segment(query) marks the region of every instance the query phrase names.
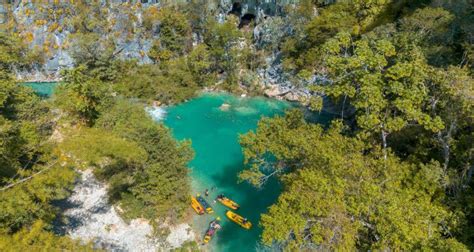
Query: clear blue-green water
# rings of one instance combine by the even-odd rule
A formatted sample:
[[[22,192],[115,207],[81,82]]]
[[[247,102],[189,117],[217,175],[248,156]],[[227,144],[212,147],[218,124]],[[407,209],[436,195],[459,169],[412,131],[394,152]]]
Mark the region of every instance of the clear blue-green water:
[[[53,94],[54,90],[54,88],[60,83],[56,82],[26,82],[21,84],[29,87],[33,89],[37,95],[38,95],[45,98],[49,97]]]
[[[244,168],[242,151],[238,140],[239,135],[255,129],[259,120],[263,117],[272,117],[276,115],[282,115],[286,110],[295,106],[287,102],[259,97],[243,98],[224,93],[207,93],[189,101],[166,109],[165,124],[172,129],[174,137],[178,139],[190,139],[196,156],[189,164],[191,174],[193,191],[204,196],[204,190],[209,188],[210,194],[207,200],[214,209],[215,213],[211,215],[195,216],[192,224],[200,239],[202,239],[210,221],[219,216],[222,221],[222,228],[213,239],[204,249],[214,251],[258,251],[261,231],[259,225],[260,215],[266,211],[268,207],[276,201],[281,188],[280,184],[275,180],[271,180],[261,189],[257,189],[246,183],[238,183],[237,175]],[[227,219],[225,215],[226,208],[219,203],[213,203],[216,196],[221,193],[238,202],[241,206],[237,213],[249,219],[253,224],[252,230],[243,229]],[[58,82],[31,82],[22,84],[30,87],[40,96],[46,98],[52,95]],[[330,119],[329,115],[312,114],[307,118],[314,122],[327,123]],[[220,107],[224,104],[231,105],[226,108]],[[156,113],[161,114],[162,110]]]
[[[207,247],[213,251],[256,251],[262,229],[258,225],[261,214],[277,199],[281,187],[276,180],[270,182],[262,189],[256,189],[246,183],[238,183],[237,175],[243,168],[243,157],[241,148],[238,141],[239,135],[255,129],[259,120],[264,116],[269,117],[284,113],[285,110],[294,106],[286,102],[258,97],[254,98],[242,98],[222,93],[208,93],[176,106],[168,108],[164,123],[172,129],[174,136],[178,139],[190,139],[195,153],[195,158],[190,163],[193,190],[203,195],[204,190],[216,187],[207,198],[209,203],[214,207],[214,215],[194,216],[193,226],[201,239],[210,221],[218,215],[223,221],[222,228]],[[244,230],[232,222],[228,221],[225,215],[226,207],[212,201],[220,192],[239,203],[241,207],[237,213],[249,219],[254,225],[251,230]],[[220,108],[223,103],[229,104],[228,110]]]
[[[243,98],[224,93],[206,93],[189,101],[166,109],[165,124],[172,129],[174,137],[178,139],[190,139],[196,156],[189,164],[191,174],[193,191],[204,196],[204,190],[209,188],[210,194],[207,200],[214,209],[215,213],[211,215],[195,216],[193,220],[193,226],[201,241],[210,221],[219,216],[222,221],[222,228],[206,247],[207,250],[216,251],[258,251],[261,231],[259,225],[260,215],[266,211],[268,207],[276,201],[281,189],[280,184],[275,180],[271,180],[261,189],[257,189],[246,183],[238,183],[237,174],[244,169],[242,150],[239,143],[239,135],[255,129],[259,120],[263,117],[272,117],[276,115],[282,115],[286,110],[296,106],[287,102],[259,97]],[[249,219],[253,224],[252,230],[243,229],[227,219],[225,215],[226,208],[218,203],[213,202],[216,196],[221,193],[239,203],[241,207],[237,213]],[[23,84],[30,87],[40,96],[46,98],[52,95],[59,82],[28,82]],[[330,116],[323,114],[309,114],[308,120],[325,124],[330,120]],[[226,108],[220,107],[224,104],[231,105]]]

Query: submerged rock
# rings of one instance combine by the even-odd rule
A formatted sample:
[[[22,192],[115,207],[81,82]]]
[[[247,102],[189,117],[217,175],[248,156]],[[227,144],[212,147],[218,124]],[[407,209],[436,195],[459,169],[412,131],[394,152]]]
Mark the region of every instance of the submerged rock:
[[[229,110],[229,109],[231,105],[226,103],[223,103],[219,108],[220,110],[225,111]]]

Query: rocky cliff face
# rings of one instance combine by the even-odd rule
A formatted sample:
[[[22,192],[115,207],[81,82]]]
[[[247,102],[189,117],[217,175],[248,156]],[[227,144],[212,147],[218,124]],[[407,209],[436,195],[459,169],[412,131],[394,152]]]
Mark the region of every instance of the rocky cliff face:
[[[207,15],[211,15],[221,22],[231,15],[239,17],[240,21],[239,27],[248,29],[247,24],[254,21],[253,32],[253,47],[266,50],[265,64],[255,71],[242,73],[247,78],[259,83],[266,89],[265,95],[290,100],[304,100],[309,94],[306,89],[296,88],[290,80],[290,76],[282,70],[280,56],[279,47],[284,37],[292,32],[285,11],[299,0],[209,0],[204,2]],[[15,3],[1,9],[0,14],[10,10],[8,17],[14,20],[14,26],[16,30],[25,40],[32,50],[36,51],[42,59],[41,63],[37,64],[27,71],[17,71],[17,79],[24,81],[44,82],[60,80],[60,73],[62,69],[67,69],[74,66],[74,48],[77,44],[74,38],[78,24],[74,21],[77,11],[77,7],[69,1],[58,0],[48,4],[41,4],[37,2],[22,0],[17,0]],[[104,29],[92,32],[100,35],[100,40],[112,39],[117,52],[116,57],[123,59],[133,59],[143,64],[153,63],[148,56],[154,40],[160,38],[160,29],[158,21],[153,21],[152,28],[146,26],[146,14],[151,8],[162,7],[171,1],[149,0],[132,1],[120,0],[102,0],[97,7],[98,18],[105,20],[107,24]],[[199,36],[195,35],[195,44],[200,43]],[[170,2],[174,4],[187,0],[176,0]]]
[[[60,79],[60,70],[74,66],[71,49],[74,45],[73,37],[75,30],[70,20],[74,17],[74,8],[68,1],[57,1],[47,4],[42,4],[17,0],[12,5],[4,6],[0,10],[0,17],[6,22],[5,18],[13,18],[17,32],[21,34],[30,47],[42,55],[43,62],[35,66],[30,71],[17,73],[18,79],[25,81],[52,81]],[[106,15],[102,18],[109,20],[112,25],[108,33],[100,34],[104,37],[114,36],[116,47],[120,49],[119,57],[126,59],[135,59],[144,64],[151,63],[148,53],[151,47],[153,39],[159,38],[159,28],[152,32],[143,29],[143,14],[146,9],[155,6],[159,7],[163,5],[162,1],[156,0],[127,1],[117,0],[107,1],[103,0],[100,7]],[[273,42],[284,33],[280,26],[285,26],[280,17],[283,15],[285,6],[293,4],[294,0],[279,1],[271,0],[216,0],[214,1],[205,1],[208,9],[219,21],[223,21],[228,15],[235,15],[239,17],[241,26],[253,21],[257,24],[254,33],[256,45],[260,47]],[[279,74],[278,67],[259,71],[260,77],[269,78],[270,82],[274,82]],[[270,68],[277,57],[273,57],[267,62]],[[10,10],[11,14],[7,16],[7,10]]]

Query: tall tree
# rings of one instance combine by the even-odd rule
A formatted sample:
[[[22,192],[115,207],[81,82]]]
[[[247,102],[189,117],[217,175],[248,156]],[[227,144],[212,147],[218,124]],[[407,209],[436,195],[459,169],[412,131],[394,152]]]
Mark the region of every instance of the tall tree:
[[[238,43],[242,37],[242,33],[238,28],[238,22],[234,17],[230,16],[224,23],[219,23],[215,20],[209,19],[206,26],[206,31],[204,35],[204,43],[208,45],[210,54],[215,63],[214,62],[213,68],[219,73],[225,73],[225,82],[230,86],[234,85],[238,82],[237,70],[238,62],[238,54],[239,50]]]
[[[159,25],[160,35],[159,39],[155,40],[150,52],[150,56],[155,62],[166,61],[172,58],[183,56],[185,53],[190,51],[192,41],[191,34],[191,26],[183,13],[176,9],[171,7],[166,7],[159,10],[154,13],[155,18],[159,21]]]
[[[55,97],[55,102],[59,108],[73,117],[87,124],[92,125],[99,115],[99,111],[110,102],[111,98],[110,85],[100,80],[94,76],[89,76],[87,68],[83,65],[79,66],[79,67],[66,71],[64,75],[64,83],[58,87]]]
[[[441,130],[444,126],[440,118],[425,112],[429,101],[427,82],[428,76],[428,66],[422,54],[416,47],[412,50],[409,58],[398,58],[396,50],[392,43],[384,39],[371,41],[366,38],[356,41],[347,33],[340,33],[334,39],[330,39],[324,46],[325,53],[324,60],[327,73],[330,83],[320,89],[327,95],[343,102],[343,108],[340,117],[344,118],[344,106],[349,103],[356,109],[356,118],[358,126],[366,133],[373,135],[379,135],[384,149],[387,149],[387,138],[392,132],[396,132],[409,125],[415,123],[435,132]]]
[[[470,155],[474,150],[474,145],[463,149],[464,141],[458,137],[469,137],[469,129],[474,122],[474,80],[469,74],[466,68],[450,67],[446,70],[442,69],[434,69],[431,75],[432,79],[430,96],[432,113],[440,116],[445,126],[444,129],[437,132],[436,139],[441,147],[443,170],[446,175],[450,166],[451,157],[453,156],[452,149],[456,151],[459,159],[453,161],[456,163],[452,166],[460,177],[464,177],[471,173],[474,168],[470,167],[474,160]]]
[[[58,215],[57,209],[51,204],[55,200],[63,199],[68,195],[76,175],[70,167],[61,166],[54,152],[56,146],[48,140],[51,134],[51,115],[47,105],[40,100],[30,89],[17,84],[12,74],[14,69],[29,64],[28,56],[25,45],[14,35],[8,36],[0,32],[0,251],[14,251],[28,249],[38,249],[38,245],[46,248],[71,248],[88,249],[65,237],[58,237],[45,227]]]

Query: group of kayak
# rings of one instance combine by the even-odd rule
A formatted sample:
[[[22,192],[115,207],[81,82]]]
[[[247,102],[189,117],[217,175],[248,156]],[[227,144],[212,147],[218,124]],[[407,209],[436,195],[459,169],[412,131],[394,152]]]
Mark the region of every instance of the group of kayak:
[[[214,212],[211,206],[205,199],[205,198],[198,194],[196,197],[191,197],[191,205],[197,214],[202,215],[206,213],[210,214],[214,213]],[[240,226],[245,229],[249,229],[252,227],[252,223],[245,218],[229,210],[226,213],[227,218]],[[218,217],[209,223],[209,227],[206,232],[204,238],[204,243],[208,243],[219,229],[221,228],[220,222],[220,218]],[[223,205],[233,210],[237,210],[241,207],[237,203],[221,194],[217,196],[216,201],[220,202]],[[206,194],[207,196],[207,189]]]

